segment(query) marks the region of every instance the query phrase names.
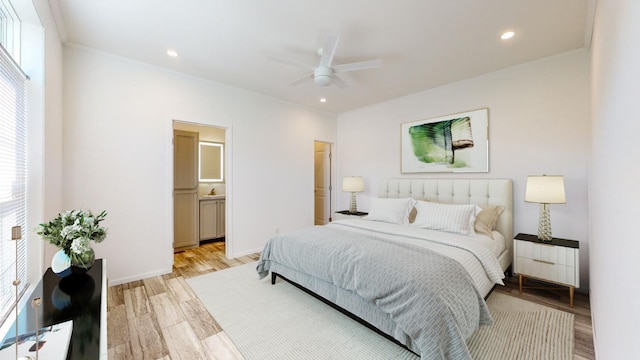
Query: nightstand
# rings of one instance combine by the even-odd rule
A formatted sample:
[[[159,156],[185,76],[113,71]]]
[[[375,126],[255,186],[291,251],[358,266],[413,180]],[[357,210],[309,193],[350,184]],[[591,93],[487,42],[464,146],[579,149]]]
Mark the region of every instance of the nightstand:
[[[341,211],[336,211],[335,214],[336,214],[335,219],[336,220],[346,219],[351,217],[355,218],[359,218],[368,215],[368,213],[366,212],[361,212],[359,211],[355,213],[350,213],[350,211],[348,210],[343,210]]]
[[[573,307],[574,288],[579,288],[579,241],[555,238],[550,241],[543,241],[538,239],[536,235],[518,233],[514,238],[514,272],[518,274],[519,284],[519,290],[522,294],[523,285],[523,281],[528,277],[559,285],[568,287],[570,306]]]

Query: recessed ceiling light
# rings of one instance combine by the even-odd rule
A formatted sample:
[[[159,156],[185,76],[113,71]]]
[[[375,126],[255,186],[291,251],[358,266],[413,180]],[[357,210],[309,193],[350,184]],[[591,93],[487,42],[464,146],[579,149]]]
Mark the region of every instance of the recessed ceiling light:
[[[172,49],[168,49],[166,53],[167,53],[168,56],[173,57],[178,57],[178,52]]]
[[[327,101],[327,99],[325,98],[321,98],[320,101],[322,103],[326,103]]]
[[[511,38],[516,34],[512,31],[506,31],[508,32],[504,32],[500,37],[501,39],[506,40]]]

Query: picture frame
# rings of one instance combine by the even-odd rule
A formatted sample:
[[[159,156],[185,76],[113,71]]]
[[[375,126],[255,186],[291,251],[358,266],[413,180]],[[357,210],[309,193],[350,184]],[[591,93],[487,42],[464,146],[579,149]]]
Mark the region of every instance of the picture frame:
[[[429,119],[410,122],[401,124],[401,173],[452,172],[488,172],[489,163],[488,114],[488,107]]]

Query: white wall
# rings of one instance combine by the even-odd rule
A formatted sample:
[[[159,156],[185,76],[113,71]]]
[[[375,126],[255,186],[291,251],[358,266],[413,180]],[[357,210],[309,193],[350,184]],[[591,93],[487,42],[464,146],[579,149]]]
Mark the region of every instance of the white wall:
[[[637,284],[640,279],[640,267],[638,263],[640,248],[636,226],[640,217],[640,192],[638,188],[640,176],[638,135],[640,131],[640,120],[638,116],[640,87],[640,49],[637,44],[640,39],[640,3],[636,0],[617,0],[613,1],[599,1],[596,12],[592,52],[593,63],[592,72],[592,101],[593,105],[592,152],[589,199],[591,246],[591,302],[596,354],[598,359],[640,359],[640,308],[639,304],[640,290]]]
[[[45,89],[44,102],[45,114],[43,128],[43,133],[41,155],[42,159],[42,181],[43,205],[38,223],[54,218],[61,211],[62,203],[62,105],[62,46],[48,1],[42,0],[34,0],[44,32],[44,71],[45,75],[44,84]],[[43,270],[50,266],[51,260],[57,249],[52,245],[46,245],[43,258]]]
[[[335,141],[336,127],[335,116],[320,113],[242,90],[170,72],[106,54],[65,46],[64,60],[64,208],[84,208],[96,211],[107,209],[108,236],[105,242],[95,246],[97,256],[107,258],[110,283],[115,284],[170,271],[173,262],[172,241],[172,120],[178,120],[227,127],[226,145],[230,161],[227,182],[227,239],[233,256],[259,251],[277,228],[283,231],[313,224],[313,140]]]
[[[580,241],[581,255],[581,292],[588,289],[587,165],[590,148],[589,73],[589,52],[580,50],[507,69],[338,115],[338,176],[361,175],[365,178],[366,192],[358,196],[359,210],[367,210],[370,196],[376,196],[379,178],[435,177],[440,178],[509,178],[513,180],[514,200],[514,231],[537,234],[539,204],[523,202],[527,175],[553,174],[564,175],[567,198],[566,205],[551,205],[552,235]],[[457,174],[445,173],[404,175],[400,173],[400,124],[480,108],[489,108],[489,173]],[[339,193],[338,208],[348,208],[349,194]]]
[[[29,77],[27,84],[28,155],[28,199],[27,228],[23,230],[23,238],[27,240],[28,252],[28,275],[30,283],[36,285],[45,269],[49,266],[53,250],[48,257],[45,250],[55,248],[43,242],[36,233],[38,224],[43,222],[46,218],[55,216],[61,204],[62,154],[61,133],[62,109],[62,47],[48,2],[41,0],[31,2],[16,2],[14,6],[21,20],[21,49],[20,66]]]

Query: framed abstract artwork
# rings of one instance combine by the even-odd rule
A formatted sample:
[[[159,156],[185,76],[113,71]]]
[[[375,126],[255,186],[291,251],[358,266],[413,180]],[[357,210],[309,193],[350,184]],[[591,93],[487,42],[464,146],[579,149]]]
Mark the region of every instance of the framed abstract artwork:
[[[401,173],[446,172],[488,172],[488,110],[487,108],[401,124]]]

